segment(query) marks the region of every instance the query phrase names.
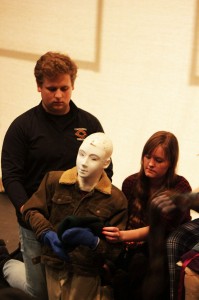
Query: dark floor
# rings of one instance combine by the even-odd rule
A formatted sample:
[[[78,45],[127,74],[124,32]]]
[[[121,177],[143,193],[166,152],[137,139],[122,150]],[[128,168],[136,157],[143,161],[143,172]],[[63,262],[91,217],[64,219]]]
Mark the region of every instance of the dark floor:
[[[0,239],[4,239],[5,242],[10,253],[14,251],[18,246],[19,242],[18,231],[18,225],[16,217],[15,210],[12,204],[5,193],[0,193]]]

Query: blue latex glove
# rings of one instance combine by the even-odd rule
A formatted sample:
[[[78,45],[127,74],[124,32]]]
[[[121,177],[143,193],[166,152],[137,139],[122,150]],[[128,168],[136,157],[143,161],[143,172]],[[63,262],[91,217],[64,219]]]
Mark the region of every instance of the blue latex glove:
[[[65,232],[62,235],[62,242],[72,246],[76,246],[83,245],[87,246],[92,249],[95,249],[97,246],[99,241],[99,237],[95,236],[89,228],[75,227],[63,231]]]
[[[58,237],[56,232],[52,231],[49,230],[49,231],[44,232],[41,237],[41,242],[46,245],[50,246],[55,254],[61,258],[63,260],[68,260],[69,258],[68,256],[62,247],[62,244]]]

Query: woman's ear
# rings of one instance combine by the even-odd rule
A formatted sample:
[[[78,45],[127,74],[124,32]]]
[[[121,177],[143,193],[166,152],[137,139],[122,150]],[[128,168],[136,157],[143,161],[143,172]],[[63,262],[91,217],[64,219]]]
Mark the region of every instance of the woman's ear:
[[[105,160],[104,163],[104,169],[105,169],[110,165],[111,159],[112,158],[109,158]]]

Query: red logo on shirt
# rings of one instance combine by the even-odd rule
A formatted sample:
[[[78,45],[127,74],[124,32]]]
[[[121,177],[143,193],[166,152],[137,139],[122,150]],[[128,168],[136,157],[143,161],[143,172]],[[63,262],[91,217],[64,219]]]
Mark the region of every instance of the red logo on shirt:
[[[87,129],[85,128],[74,128],[75,132],[76,130],[75,135],[77,136],[77,140],[84,140],[87,136]]]

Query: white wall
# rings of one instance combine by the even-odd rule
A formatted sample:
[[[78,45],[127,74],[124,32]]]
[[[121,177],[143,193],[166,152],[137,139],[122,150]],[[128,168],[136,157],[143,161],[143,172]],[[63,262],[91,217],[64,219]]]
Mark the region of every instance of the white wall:
[[[33,70],[37,57],[49,50],[64,52],[68,54],[77,61],[80,67],[73,98],[76,104],[96,115],[100,120],[105,130],[112,138],[114,145],[113,161],[114,165],[114,172],[113,183],[119,187],[126,176],[139,170],[141,152],[145,142],[155,131],[162,130],[172,131],[178,138],[180,146],[180,156],[178,173],[186,177],[194,189],[199,186],[198,174],[199,166],[199,123],[198,119],[199,109],[199,86],[191,84],[196,79],[191,72],[193,57],[197,4],[196,0],[69,0],[48,1],[32,0],[0,0],[0,108],[1,112],[0,125],[0,148],[7,128],[12,120],[21,113],[38,103],[41,96],[37,93]]]

